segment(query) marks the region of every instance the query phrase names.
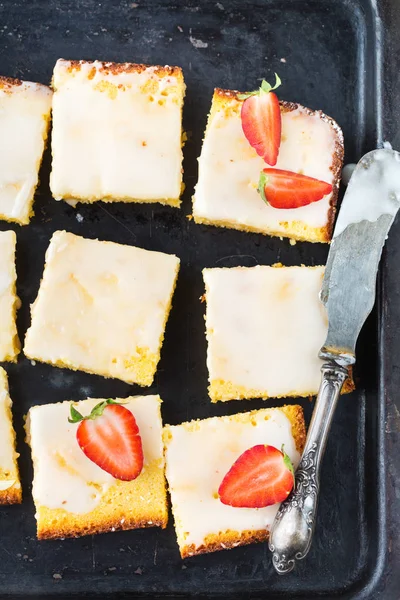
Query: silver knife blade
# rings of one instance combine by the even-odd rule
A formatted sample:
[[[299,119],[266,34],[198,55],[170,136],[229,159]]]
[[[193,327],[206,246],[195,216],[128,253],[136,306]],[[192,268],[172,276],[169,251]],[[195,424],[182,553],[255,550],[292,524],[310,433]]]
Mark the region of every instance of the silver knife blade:
[[[320,358],[334,358],[339,365],[347,366],[355,362],[355,352],[356,342],[361,329],[375,302],[376,277],[382,250],[390,228],[400,205],[400,153],[390,149],[380,149],[368,153],[359,162],[354,171],[342,202],[331,245],[321,291],[321,299],[326,308],[329,322],[327,338],[320,352]]]

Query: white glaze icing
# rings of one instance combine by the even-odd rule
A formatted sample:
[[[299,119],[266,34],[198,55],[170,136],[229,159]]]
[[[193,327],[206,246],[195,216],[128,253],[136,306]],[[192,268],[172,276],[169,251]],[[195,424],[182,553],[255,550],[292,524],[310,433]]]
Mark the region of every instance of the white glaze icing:
[[[15,484],[19,486],[18,475],[16,468],[15,461],[17,457],[14,447],[14,433],[12,423],[10,417],[10,412],[12,404],[10,396],[8,392],[7,377],[4,369],[0,368],[0,478],[2,473],[9,473],[9,476],[0,480],[0,492],[8,489]]]
[[[383,214],[395,215],[400,207],[400,154],[390,149],[380,149],[367,154],[358,164],[351,178],[345,195],[342,202],[334,232],[334,237],[340,235],[349,224],[357,223],[366,220],[374,223]]]
[[[9,480],[0,480],[0,492],[9,489],[15,485],[16,481],[15,479],[11,479]]]
[[[17,332],[14,314],[14,305],[16,301],[14,289],[16,281],[15,256],[16,236],[13,231],[0,232],[0,361],[7,359],[14,358],[15,354],[14,341]]]
[[[120,378],[129,382],[136,382],[136,370],[129,362],[139,357],[139,353],[144,350],[153,354],[159,352],[166,314],[175,282],[179,259],[175,256],[114,243],[87,239],[62,231],[54,234],[46,254],[46,265],[38,296],[32,308],[32,323],[26,335],[24,351],[27,357],[53,363],[60,360],[80,369]]]
[[[36,507],[43,506],[53,509],[63,509],[69,512],[81,514],[90,512],[98,505],[102,497],[116,481],[113,477],[87,458],[80,448],[76,439],[77,424],[69,424],[68,419],[71,401],[62,403],[37,406],[30,409],[27,422],[34,463],[33,495]],[[163,469],[163,449],[161,436],[162,426],[160,415],[160,400],[158,396],[139,396],[121,400],[135,417],[141,435],[144,458],[144,468],[155,460],[159,460],[160,469]],[[81,414],[86,415],[102,399],[89,399],[73,404]]]
[[[43,85],[24,81],[20,84],[4,84],[0,81],[0,217],[23,223],[28,223],[33,196],[38,180],[38,172],[44,148],[44,139],[47,134],[48,124],[47,120],[51,109],[52,94],[50,89]]]
[[[206,323],[208,344],[207,361],[210,381],[222,380],[236,386],[260,391],[271,397],[309,394],[318,392],[321,364],[318,353],[327,335],[327,320],[325,310],[319,298],[324,268],[289,267],[277,268],[265,266],[257,266],[252,268],[204,269],[203,274],[206,287],[207,308]]]
[[[80,69],[71,70],[71,62],[58,59],[54,70],[53,79],[54,86],[52,148],[53,160],[50,184],[54,198],[59,199],[66,197],[85,199],[118,198],[147,200],[176,199],[180,196],[182,179],[181,118],[184,90],[184,84],[172,75],[159,75],[152,66],[143,70],[114,73],[105,73],[99,61],[92,63],[81,61]],[[151,84],[155,84],[158,89],[152,89]]]
[[[236,508],[222,504],[216,494],[223,478],[236,460],[244,451],[257,444],[268,444],[281,449],[282,443],[296,468],[300,458],[295,446],[289,419],[278,409],[261,409],[252,417],[253,425],[248,418],[244,423],[242,414],[231,417],[215,417],[201,421],[189,426],[195,429],[190,431],[187,424],[169,427],[172,438],[166,444],[166,474],[169,485],[179,544],[183,546],[193,544],[198,548],[204,542],[205,536],[231,530],[242,532],[246,530],[255,531],[270,528],[279,506],[278,504],[261,509]]]
[[[262,169],[268,166],[249,144],[243,133],[240,114],[236,112],[226,112],[224,108],[219,108],[212,117],[208,125],[199,161],[199,177],[193,202],[193,213],[196,218],[204,218],[211,221],[221,220],[257,228],[266,232],[270,231],[286,233],[291,231],[284,227],[283,222],[301,221],[311,227],[324,227],[327,223],[331,195],[325,196],[322,200],[297,209],[277,209],[265,204],[257,191],[260,173]],[[278,160],[275,168],[299,172],[329,183],[333,183],[332,165],[337,131],[317,113],[311,115],[302,106],[296,109],[282,114],[282,139]],[[231,100],[232,105],[237,104],[237,100]]]

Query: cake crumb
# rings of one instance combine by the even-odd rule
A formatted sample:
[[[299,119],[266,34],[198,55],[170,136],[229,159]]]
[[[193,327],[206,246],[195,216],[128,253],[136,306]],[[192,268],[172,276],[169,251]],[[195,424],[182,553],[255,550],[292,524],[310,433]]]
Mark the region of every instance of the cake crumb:
[[[35,360],[31,360],[30,362],[32,366],[36,366],[36,361]]]
[[[143,572],[141,568],[139,566],[134,572],[135,574],[142,575]]]
[[[178,24],[177,28],[179,32],[183,33],[183,28],[179,25]]]
[[[59,573],[54,573],[52,576],[54,580],[60,580],[62,579],[62,575]]]
[[[290,245],[292,245],[292,246],[296,245],[296,240],[292,238],[290,238],[289,241]]]
[[[189,36],[189,39],[191,43],[195,48],[199,49],[203,49],[208,47],[208,43],[201,40],[193,37],[194,36]]]
[[[84,219],[84,217],[79,213],[77,213],[76,216],[76,220],[80,223],[82,223]]]
[[[287,63],[286,58],[280,58],[280,62],[282,63],[286,63],[286,61]]]

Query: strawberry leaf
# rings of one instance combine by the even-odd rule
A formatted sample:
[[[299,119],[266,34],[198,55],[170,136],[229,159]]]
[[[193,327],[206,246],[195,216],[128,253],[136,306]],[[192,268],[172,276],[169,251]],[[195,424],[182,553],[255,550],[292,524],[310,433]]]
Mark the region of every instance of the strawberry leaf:
[[[258,191],[261,196],[261,197],[266,204],[269,204],[267,198],[265,194],[265,187],[268,182],[268,177],[264,171],[261,171],[258,186]]]
[[[108,404],[108,403],[107,399],[97,404],[92,410],[90,414],[87,418],[93,420],[98,417],[102,415],[105,408]]]
[[[281,84],[281,80],[277,74],[276,72],[275,75],[275,84],[273,87],[265,80],[263,80],[260,88],[260,92],[268,93],[278,88]]]
[[[237,100],[245,100],[250,97],[255,95],[259,95],[263,93],[268,93],[278,88],[281,84],[281,80],[279,76],[275,72],[275,83],[273,87],[265,80],[263,80],[261,85],[259,89],[254,91],[237,94]]]
[[[107,399],[95,405],[94,407],[88,416],[82,416],[71,404],[70,410],[71,416],[67,419],[71,423],[78,423],[85,420],[93,420],[102,415],[104,410],[107,405],[114,404],[118,404],[123,405],[127,403],[121,402],[111,399]]]
[[[293,483],[295,483],[295,479],[294,468],[290,458],[286,453],[284,450],[284,445],[282,445],[281,451],[283,455],[283,457],[284,463],[287,469],[292,473],[293,479]]]
[[[70,406],[70,416],[68,419],[69,423],[77,423],[82,421],[86,417],[84,417],[74,408],[72,404]]]
[[[259,90],[256,90],[256,91],[237,94],[237,99],[241,100],[245,100],[250,97],[259,94]]]

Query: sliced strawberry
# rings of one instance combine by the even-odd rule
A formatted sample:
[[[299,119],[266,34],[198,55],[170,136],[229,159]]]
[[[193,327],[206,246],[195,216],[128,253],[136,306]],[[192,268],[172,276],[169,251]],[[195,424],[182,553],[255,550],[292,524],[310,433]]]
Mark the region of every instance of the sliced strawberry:
[[[218,493],[222,503],[233,507],[254,508],[262,508],[285,500],[292,490],[294,483],[294,471],[289,457],[283,452],[272,446],[266,445],[256,445],[246,451],[239,457],[225,476],[219,488]]]
[[[241,119],[243,132],[251,146],[256,150],[257,154],[263,158],[265,162],[272,166],[276,164],[279,152],[281,141],[281,114],[279,101],[276,95],[272,90],[276,89],[281,83],[279,78],[276,74],[276,82],[273,88],[265,81],[263,81],[261,87],[255,92],[239,95],[239,99],[244,99],[241,110]]]
[[[79,423],[76,435],[79,446],[87,457],[105,471],[109,473],[115,478],[120,480],[129,481],[136,479],[142,471],[143,465],[143,456],[142,443],[135,417],[127,408],[112,400],[107,400],[95,405],[89,416],[83,417],[71,404],[71,416],[68,422]]]
[[[290,209],[304,206],[320,200],[325,196],[332,192],[332,185],[323,181],[297,173],[285,170],[273,169],[266,168],[261,172],[260,177],[258,190],[264,201],[268,204],[275,208],[284,209]]]

